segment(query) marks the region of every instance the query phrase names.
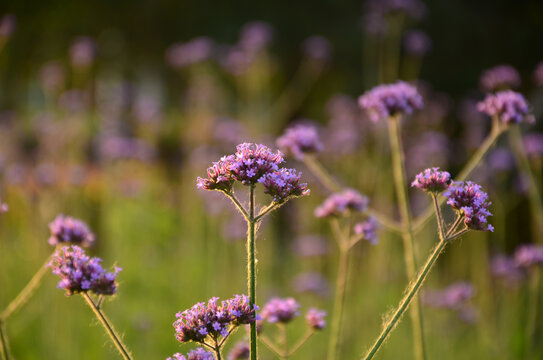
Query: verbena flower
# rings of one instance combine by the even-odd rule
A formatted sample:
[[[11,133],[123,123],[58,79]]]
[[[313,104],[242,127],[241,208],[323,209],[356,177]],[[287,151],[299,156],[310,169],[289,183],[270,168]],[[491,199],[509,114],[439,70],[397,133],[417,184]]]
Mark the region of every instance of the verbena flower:
[[[214,360],[215,356],[210,352],[206,351],[202,348],[197,348],[193,350],[192,350],[187,353],[187,357],[179,353],[174,354],[172,357],[169,357],[165,360]]]
[[[83,221],[67,216],[60,214],[49,224],[50,236],[48,241],[50,245],[55,246],[59,244],[68,243],[76,244],[85,247],[92,245],[95,241],[95,237],[88,227]]]
[[[494,256],[491,260],[490,265],[490,270],[492,275],[496,277],[504,278],[509,284],[517,284],[526,277],[526,272],[516,264],[515,260],[512,258],[502,254]]]
[[[398,81],[393,84],[386,84],[377,86],[360,96],[358,100],[360,106],[367,111],[372,121],[376,122],[382,119],[388,118],[397,114],[410,114],[415,110],[423,108],[423,101],[422,97],[414,86],[402,81]]]
[[[197,37],[185,43],[180,43],[174,44],[167,49],[165,57],[168,64],[173,68],[180,69],[196,63],[204,61],[208,59],[213,55],[214,47],[213,41],[207,37]]]
[[[262,318],[267,321],[271,323],[287,323],[289,322],[300,314],[299,312],[300,304],[293,298],[271,298],[264,306],[262,312]]]
[[[226,160],[228,163],[228,168],[233,178],[245,185],[255,185],[261,177],[266,174],[278,170],[280,165],[284,160],[281,152],[274,153],[271,149],[261,144],[244,143],[237,146],[237,152],[233,155],[228,156]]]
[[[279,170],[265,174],[258,180],[265,188],[264,192],[272,196],[274,202],[281,203],[290,198],[309,195],[310,191],[307,187],[307,183],[301,183],[301,173],[297,173],[295,169],[290,169],[282,168]]]
[[[318,310],[314,308],[310,308],[307,312],[305,317],[307,323],[312,329],[317,330],[321,330],[325,327],[326,323],[325,319],[326,315],[326,311],[324,311]]]
[[[480,79],[480,85],[482,89],[486,92],[493,92],[499,90],[503,90],[520,87],[521,81],[519,73],[516,69],[509,65],[498,65],[483,72]]]
[[[292,286],[295,292],[300,293],[311,293],[319,296],[323,298],[327,298],[330,294],[330,287],[328,282],[322,274],[318,272],[311,271],[299,274],[292,279]]]
[[[295,239],[291,246],[296,255],[300,257],[319,257],[328,254],[329,248],[327,240],[321,236],[315,235],[305,235]]]
[[[255,313],[260,309],[255,305],[251,306],[249,299],[246,295],[237,295],[232,298],[222,301],[219,305],[217,297],[211,298],[207,304],[203,303],[198,303],[189,309],[176,314],[177,320],[173,323],[176,333],[176,339],[182,343],[193,341],[198,343],[202,343],[209,339],[216,341],[221,338],[226,338],[233,329],[243,324],[249,324],[256,321],[260,317]]]
[[[425,293],[423,299],[425,304],[435,308],[450,309],[459,309],[469,300],[474,296],[474,289],[472,284],[465,282],[457,282],[441,290],[430,291]]]
[[[228,355],[227,358],[229,360],[242,360],[249,359],[250,353],[250,348],[248,343],[244,341],[241,341],[236,344]]]
[[[543,157],[543,133],[531,133],[524,136],[524,146],[526,153],[529,157]]]
[[[415,180],[411,184],[412,187],[417,187],[422,190],[426,192],[439,193],[446,190],[449,186],[451,179],[450,173],[443,171],[439,171],[439,167],[434,167],[426,169],[422,172],[416,175]]]
[[[227,158],[222,158],[219,162],[214,162],[212,166],[207,169],[207,173],[208,177],[204,179],[205,178],[197,177],[197,187],[204,190],[214,190],[229,191],[232,189],[234,182],[229,169],[230,162],[225,159]]]
[[[261,21],[253,21],[244,25],[240,33],[240,38],[238,42],[239,46],[246,51],[253,53],[257,52],[261,50],[267,46],[273,39],[274,31],[272,27],[269,23]]]
[[[418,30],[410,30],[405,33],[403,43],[404,41],[404,45],[405,51],[409,54],[416,56],[424,56],[431,48],[431,41],[429,37],[425,32]]]
[[[323,150],[323,145],[319,138],[316,126],[301,124],[295,126],[288,128],[282,136],[278,138],[276,142],[278,147],[286,154],[291,155],[298,160],[302,161],[307,153],[317,153]]]
[[[94,39],[86,36],[82,36],[77,38],[76,38],[70,47],[69,52],[72,64],[76,67],[85,67],[91,65],[96,57],[97,49],[96,43]]]
[[[321,218],[344,215],[348,211],[353,211],[364,212],[367,208],[369,201],[367,197],[352,189],[346,189],[344,191],[330,195],[320,206],[316,208],[314,213],[316,217]]]
[[[58,275],[61,279],[57,286],[60,289],[66,290],[68,296],[78,293],[85,292],[91,292],[100,295],[111,295],[117,292],[116,276],[122,269],[118,267],[114,267],[114,272],[109,272],[102,268],[100,264],[102,259],[95,257],[91,258],[85,254],[83,249],[73,244],[71,247],[65,247],[55,252],[51,261],[48,265],[52,268],[53,274]]]
[[[354,225],[354,233],[358,235],[362,235],[363,239],[368,241],[373,245],[377,245],[379,240],[378,241],[377,231],[379,228],[379,223],[375,218],[370,216],[365,221],[359,222]]]
[[[477,105],[478,110],[492,117],[497,116],[500,121],[507,124],[526,122],[531,123],[535,121],[535,118],[531,115],[529,106],[522,94],[510,90],[507,90],[487,95],[485,99]]]
[[[515,252],[514,257],[514,261],[517,266],[524,268],[528,268],[534,265],[543,265],[543,246],[539,245],[535,245],[529,244],[531,245],[523,245],[518,248]]]
[[[470,181],[464,182],[455,182],[453,181],[446,192],[443,195],[448,199],[446,203],[459,212],[464,215],[464,222],[467,227],[474,230],[493,231],[494,227],[487,222],[487,217],[492,215],[488,209],[491,204],[488,200],[488,194],[481,190],[481,186]]]

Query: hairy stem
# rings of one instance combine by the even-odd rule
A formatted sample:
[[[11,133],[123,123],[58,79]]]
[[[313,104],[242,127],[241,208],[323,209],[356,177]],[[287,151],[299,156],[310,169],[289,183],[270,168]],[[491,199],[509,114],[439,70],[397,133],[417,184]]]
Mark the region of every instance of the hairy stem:
[[[415,298],[420,288],[424,282],[429,272],[441,253],[447,245],[447,241],[440,241],[431,254],[415,279],[408,288],[404,296],[392,316],[384,326],[381,333],[374,344],[363,358],[365,360],[372,359],[386,340],[391,331],[393,330],[410,304]]]
[[[416,260],[414,239],[414,235],[407,191],[403,149],[402,145],[400,125],[401,116],[397,115],[389,118],[389,135],[393,165],[393,174],[398,202],[401,216],[405,231],[402,236],[404,247],[404,255],[407,277],[411,279],[415,276],[416,268]],[[410,308],[410,314],[412,322],[415,359],[422,360],[426,358],[425,351],[422,313],[420,303],[418,297],[414,298],[414,306]]]
[[[255,218],[255,185],[250,185],[249,210],[248,215],[247,254],[248,292],[249,292],[250,304],[252,307],[256,302],[256,276],[255,253],[255,227],[256,223]],[[256,322],[252,322],[250,325],[250,360],[257,360],[257,339]]]
[[[490,134],[486,138],[481,145],[472,156],[468,162],[456,177],[455,181],[463,181],[468,177],[481,161],[492,146],[503,132],[504,128],[498,123],[494,121]],[[433,216],[433,207],[431,204],[419,217],[414,223],[413,230],[416,233],[420,231],[427,222]],[[445,197],[438,200],[438,204],[440,205],[445,201]]]
[[[95,314],[98,319],[103,326],[112,341],[121,355],[125,360],[132,360],[131,356],[127,350],[125,346],[105,315],[96,305],[90,296],[85,292],[83,292],[82,295]]]
[[[4,311],[0,315],[0,321],[6,321],[9,317],[29,300],[32,296],[37,287],[39,286],[43,277],[47,271],[47,265],[50,261],[52,255],[50,255],[42,266],[38,270],[27,284],[19,293],[8,305]]]

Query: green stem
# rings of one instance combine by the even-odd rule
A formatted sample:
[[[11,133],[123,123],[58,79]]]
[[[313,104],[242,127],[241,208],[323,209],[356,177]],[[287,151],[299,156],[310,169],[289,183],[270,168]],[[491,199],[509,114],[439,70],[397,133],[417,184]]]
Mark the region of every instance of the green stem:
[[[4,323],[0,321],[0,344],[2,352],[2,359],[5,360],[9,360],[10,358],[9,354],[7,337],[5,333]]]
[[[395,327],[410,304],[415,298],[420,288],[424,282],[429,272],[441,253],[447,245],[447,241],[440,241],[438,245],[434,249],[432,253],[427,260],[421,271],[408,288],[405,295],[400,302],[398,307],[392,316],[385,325],[381,333],[371,348],[363,358],[365,360],[372,359],[383,344],[394,327]]]
[[[129,353],[114,329],[108,320],[105,315],[96,305],[90,296],[85,292],[83,292],[82,295],[95,314],[98,319],[101,323],[112,341],[118,350],[122,357],[126,360],[130,360],[132,359]]]
[[[528,301],[527,308],[526,330],[525,337],[525,358],[528,359],[532,358],[532,345],[536,334],[537,314],[539,298],[540,271],[538,267],[534,267],[533,272],[531,276],[529,287]]]
[[[402,235],[404,250],[404,255],[407,277],[411,279],[415,276],[416,270],[416,260],[414,240],[414,235],[405,178],[404,157],[401,136],[400,123],[401,115],[397,115],[389,118],[389,135],[393,166],[393,172],[396,192],[403,224],[406,231]],[[410,308],[410,314],[412,321],[415,360],[416,359],[422,360],[426,358],[425,353],[425,349],[422,314],[420,303],[418,297],[414,298],[414,306]]]
[[[229,198],[230,198],[236,207],[240,212],[246,221],[249,221],[249,216],[246,209],[243,206],[239,201],[233,192],[228,192],[224,191],[223,193]]]
[[[527,176],[529,181],[528,193],[529,193],[528,198],[534,223],[537,230],[537,234],[536,239],[543,240],[543,206],[540,192],[539,192],[537,180],[532,170],[524,149],[522,135],[518,125],[512,125],[509,134],[509,140],[518,164],[523,174]]]
[[[248,262],[247,260],[248,284],[248,289],[251,307],[256,303],[256,277],[255,254],[255,192],[254,194],[255,186],[251,184],[250,189],[249,209],[248,218],[247,251]],[[257,339],[256,322],[252,322],[250,325],[250,360],[257,360]]]
[[[443,219],[441,214],[440,207],[438,203],[437,196],[435,193],[431,193],[432,197],[435,211],[436,214],[436,218],[438,226],[438,231],[439,239],[444,242],[445,237],[445,233],[443,223]]]
[[[218,346],[217,345],[214,349],[215,355],[216,353],[216,358],[217,360],[221,360],[222,359],[221,350],[220,352],[220,347]]]
[[[41,282],[43,277],[48,270],[47,265],[50,261],[52,255],[50,255],[42,266],[38,270],[27,284],[19,293],[9,304],[6,308],[0,315],[0,322],[5,321],[17,310],[29,300],[32,296],[34,292]]]
[[[282,323],[279,324],[281,331],[281,341],[283,349],[283,354],[282,359],[287,360],[288,360],[289,356],[288,342],[287,335],[287,328],[285,324],[280,324]]]
[[[281,350],[276,347],[271,340],[270,340],[265,336],[263,335],[258,338],[266,347],[267,347],[273,352],[280,358],[284,357],[281,351]]]
[[[494,120],[494,122],[490,133],[472,156],[468,162],[456,177],[455,181],[464,181],[472,172],[477,166],[495,142],[504,131],[504,127],[502,126]],[[431,204],[419,217],[414,223],[413,230],[416,233],[420,231],[433,214],[433,207]],[[443,204],[445,197],[438,200],[439,205]]]
[[[288,355],[291,356],[312,336],[315,332],[314,330],[309,330],[304,337],[300,339],[296,345],[291,349]]]

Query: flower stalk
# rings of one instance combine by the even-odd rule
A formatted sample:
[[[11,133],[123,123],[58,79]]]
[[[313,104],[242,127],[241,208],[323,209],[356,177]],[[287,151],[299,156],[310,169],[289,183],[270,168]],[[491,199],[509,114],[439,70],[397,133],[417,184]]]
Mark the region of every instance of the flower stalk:
[[[248,228],[247,239],[247,259],[248,287],[250,305],[253,306],[256,302],[256,272],[255,249],[255,231],[256,227],[255,212],[255,186],[251,184],[250,188],[248,217],[247,224]],[[257,360],[257,339],[256,322],[252,322],[250,325],[250,360]]]

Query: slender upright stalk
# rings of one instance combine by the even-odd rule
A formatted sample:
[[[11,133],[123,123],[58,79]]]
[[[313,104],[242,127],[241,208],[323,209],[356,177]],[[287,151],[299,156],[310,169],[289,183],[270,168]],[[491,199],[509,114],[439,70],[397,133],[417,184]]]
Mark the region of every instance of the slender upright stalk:
[[[384,326],[383,330],[373,345],[367,353],[362,359],[367,360],[372,359],[383,344],[392,330],[399,321],[404,313],[416,296],[420,288],[424,282],[429,272],[441,253],[447,245],[448,241],[440,241],[438,245],[434,249],[432,253],[427,260],[421,271],[409,287],[405,295],[400,302],[398,307],[391,317]]]
[[[32,296],[34,292],[41,282],[43,277],[47,271],[47,265],[50,261],[51,257],[50,255],[45,262],[38,270],[31,279],[26,285],[19,293],[8,305],[0,315],[0,322],[5,321],[16,311],[29,300]]]
[[[90,296],[85,292],[83,292],[82,295],[95,314],[98,319],[103,326],[109,336],[121,355],[125,360],[132,360],[131,356],[127,350],[125,346],[105,315],[96,305]]]
[[[2,358],[4,360],[10,360],[7,338],[5,334],[4,322],[0,321],[0,342]]]
[[[288,360],[289,356],[288,340],[287,335],[287,328],[285,324],[279,324],[279,325],[281,333],[281,343],[283,350],[283,355],[281,358],[285,360]]]
[[[337,276],[336,281],[336,287],[334,296],[334,300],[331,324],[331,330],[327,360],[333,360],[338,359],[340,345],[339,341],[341,329],[341,324],[345,299],[345,293],[349,259],[349,252],[348,248],[344,246],[340,246],[340,250]]]
[[[526,329],[525,334],[525,358],[531,359],[534,354],[532,352],[532,345],[535,337],[537,325],[537,314],[539,299],[540,275],[540,270],[538,267],[534,267],[532,270],[529,286],[528,302],[527,307]]]
[[[255,185],[250,185],[249,209],[247,225],[248,223],[247,244],[247,255],[248,259],[247,263],[248,283],[248,289],[251,307],[256,303],[256,277],[255,254],[255,199]],[[257,360],[257,341],[256,322],[252,322],[250,325],[250,360]]]
[[[389,118],[389,136],[391,148],[394,182],[402,220],[405,230],[402,236],[404,247],[404,256],[407,276],[411,279],[415,276],[416,268],[416,258],[414,244],[414,236],[407,192],[403,150],[401,138],[400,125],[401,115],[397,115]],[[410,314],[412,321],[415,359],[421,360],[426,358],[425,353],[422,312],[418,297],[414,298],[414,306],[410,308]]]
[[[504,131],[504,127],[494,120],[493,125],[490,133],[472,156],[468,162],[455,178],[456,181],[463,181],[468,177],[481,161],[492,146]],[[414,223],[413,230],[416,233],[420,231],[433,214],[433,207],[431,204],[419,217]],[[440,205],[445,201],[445,197],[438,200],[438,204]]]
[[[219,348],[218,346],[213,349],[216,355],[216,359],[219,360],[223,359],[222,358],[221,352],[220,350],[220,346]]]

